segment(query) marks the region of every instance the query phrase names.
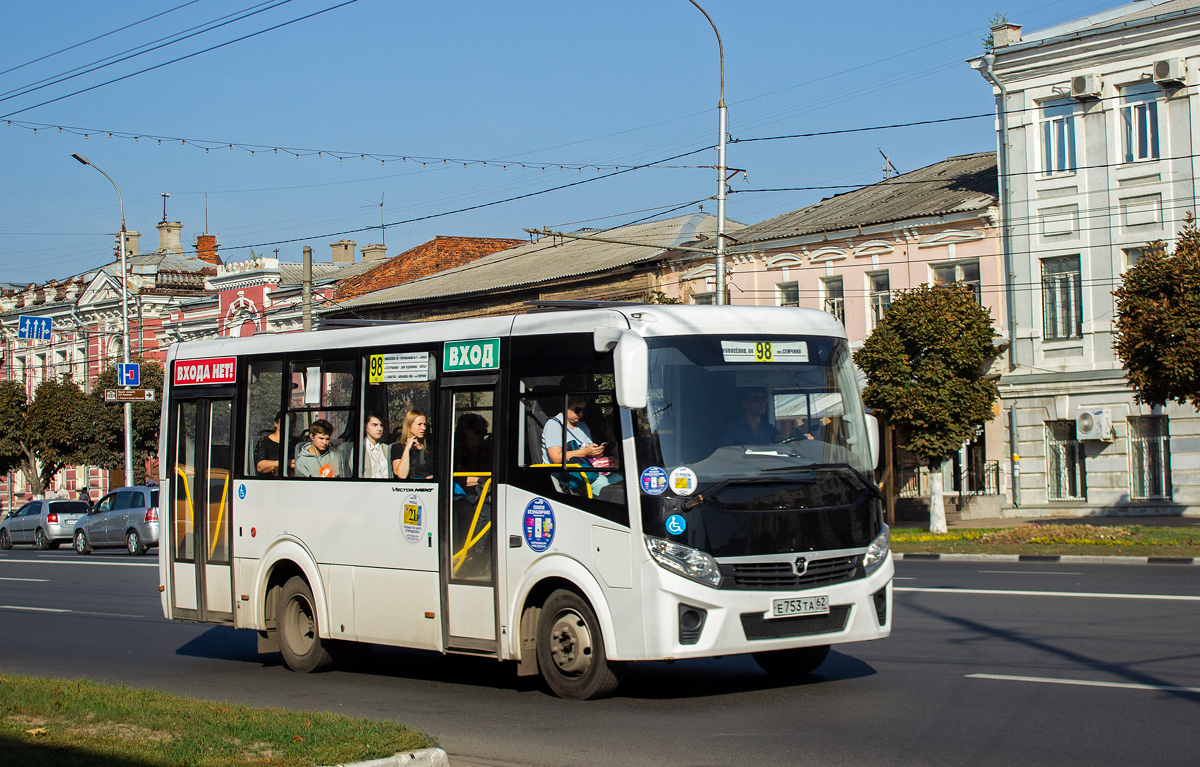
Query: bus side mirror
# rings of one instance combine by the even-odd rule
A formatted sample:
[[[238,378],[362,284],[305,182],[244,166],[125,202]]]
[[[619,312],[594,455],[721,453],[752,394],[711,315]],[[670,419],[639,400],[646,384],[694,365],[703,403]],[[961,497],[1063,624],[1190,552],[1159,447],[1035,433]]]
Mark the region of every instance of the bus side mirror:
[[[880,456],[880,431],[878,419],[873,414],[866,414],[865,416],[869,447],[871,454],[873,468],[878,468]]]
[[[636,333],[618,328],[601,327],[594,330],[594,348],[599,353],[605,353],[611,350],[614,358],[615,385],[617,402],[622,407],[629,409],[643,409],[647,407],[649,376],[648,347],[645,339]]]

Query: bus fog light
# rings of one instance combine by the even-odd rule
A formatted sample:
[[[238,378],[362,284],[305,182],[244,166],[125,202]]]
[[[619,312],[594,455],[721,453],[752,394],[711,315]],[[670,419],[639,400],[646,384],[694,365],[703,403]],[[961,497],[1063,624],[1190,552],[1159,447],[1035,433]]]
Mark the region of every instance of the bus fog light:
[[[718,586],[721,580],[721,574],[715,559],[703,551],[668,540],[645,535],[645,544],[654,559],[660,566],[689,578],[713,587]]]
[[[867,576],[875,571],[883,562],[886,558],[889,548],[890,538],[888,525],[884,524],[880,533],[872,542],[864,555],[863,563]]]

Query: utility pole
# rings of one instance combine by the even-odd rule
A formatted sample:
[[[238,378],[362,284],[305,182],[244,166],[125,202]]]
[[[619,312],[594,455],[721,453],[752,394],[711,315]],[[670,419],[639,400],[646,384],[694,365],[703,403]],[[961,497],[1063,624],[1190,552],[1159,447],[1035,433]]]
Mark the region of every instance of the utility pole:
[[[726,304],[726,285],[727,281],[725,253],[725,210],[727,194],[726,138],[727,134],[727,110],[724,95],[724,87],[723,46],[718,29],[708,13],[694,0],[689,0],[708,20],[718,40],[720,75],[720,92],[718,105],[719,125],[718,160],[717,229],[715,290],[716,288],[716,303],[720,305]]]
[[[302,306],[303,328],[305,332],[312,330],[312,248],[304,245],[303,249]]]

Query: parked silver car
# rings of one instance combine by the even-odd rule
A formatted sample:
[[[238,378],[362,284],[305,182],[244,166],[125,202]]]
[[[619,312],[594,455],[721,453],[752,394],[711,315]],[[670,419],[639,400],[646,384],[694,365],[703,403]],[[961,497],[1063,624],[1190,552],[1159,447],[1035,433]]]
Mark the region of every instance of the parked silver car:
[[[94,548],[124,546],[131,555],[141,555],[149,546],[158,546],[160,529],[159,514],[159,488],[155,486],[135,486],[118,488],[103,496],[78,523],[74,531],[73,547],[79,555],[89,554]]]
[[[31,543],[41,550],[58,548],[61,543],[71,541],[77,521],[88,513],[88,505],[85,501],[69,500],[35,500],[27,503],[4,519],[0,526],[0,549],[11,549],[13,545]]]

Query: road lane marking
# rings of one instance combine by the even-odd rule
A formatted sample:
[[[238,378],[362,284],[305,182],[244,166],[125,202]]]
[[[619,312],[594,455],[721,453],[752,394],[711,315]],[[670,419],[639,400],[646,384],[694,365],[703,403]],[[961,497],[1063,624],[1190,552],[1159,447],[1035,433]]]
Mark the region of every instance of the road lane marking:
[[[20,559],[0,558],[0,562],[15,563],[31,563],[54,564],[110,566],[131,567],[158,567],[157,561],[151,562],[128,562],[87,560],[79,559]]]
[[[924,588],[920,587],[895,587],[894,592],[988,595],[1023,596],[1041,596],[1114,599],[1182,601],[1200,602],[1200,596],[1184,595],[1134,594],[1020,590],[1001,590],[935,587]]]
[[[43,612],[59,614],[68,614],[92,616],[107,617],[134,618],[144,618],[144,615],[110,613],[89,611],[82,611],[60,608],[54,608],[27,606],[8,605],[0,605],[0,610],[11,610],[24,611]]]
[[[1200,687],[1192,687],[1130,683],[1054,678],[988,674],[967,674],[967,678],[1052,684],[1144,690],[1177,692],[1200,693]]]
[[[32,582],[49,582],[48,579],[29,578],[7,577],[0,577],[0,581]]]
[[[992,570],[979,570],[978,573],[997,574],[1024,574],[1047,575],[1079,575],[1082,573],[1076,572],[1035,571],[1030,571]]]

